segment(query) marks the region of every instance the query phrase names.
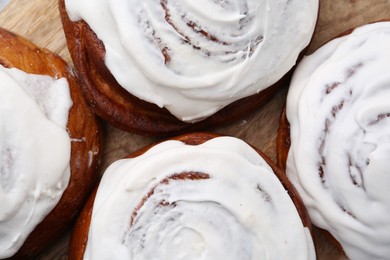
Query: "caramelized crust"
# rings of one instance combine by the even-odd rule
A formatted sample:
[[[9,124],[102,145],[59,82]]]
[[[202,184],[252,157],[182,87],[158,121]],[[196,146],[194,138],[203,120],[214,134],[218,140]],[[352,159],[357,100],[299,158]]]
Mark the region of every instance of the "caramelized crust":
[[[88,238],[89,226],[90,224],[94,201],[97,189],[96,189],[89,199],[76,223],[75,227],[73,231],[68,253],[69,253],[69,259],[83,259],[84,254]],[[314,240],[314,235],[312,229],[310,220],[306,210],[300,198],[295,189],[289,181],[286,176],[264,153],[253,147],[264,159],[272,168],[274,172],[285,188],[290,196],[301,218],[304,225],[310,229],[313,238]],[[199,145],[209,140],[221,136],[217,134],[202,132],[191,133],[172,138],[169,140],[178,140],[190,145]],[[133,158],[141,155],[144,153],[156,144],[154,144],[139,150],[129,155],[128,158]],[[192,179],[192,172],[182,173],[174,176],[174,178],[181,179]],[[203,173],[199,178],[208,178],[208,173]]]
[[[290,127],[288,121],[286,117],[286,110],[287,109],[283,108],[280,118],[277,139],[277,163],[278,167],[284,171],[286,170],[286,164],[288,153],[289,148],[291,143],[290,136]]]
[[[165,109],[139,99],[128,92],[119,85],[105,65],[104,59],[105,55],[105,49],[102,43],[95,34],[84,21],[72,22],[69,18],[65,9],[64,0],[59,0],[60,13],[69,49],[76,68],[84,85],[84,93],[89,103],[96,114],[113,125],[126,131],[129,131],[144,135],[171,135],[222,124],[236,120],[254,110],[268,101],[278,88],[281,85],[290,77],[287,75],[272,86],[255,95],[241,99],[229,105],[215,114],[202,121],[195,123],[185,123],[176,118]]]
[[[62,234],[69,226],[85,202],[96,180],[95,171],[98,165],[101,142],[98,125],[95,117],[89,109],[83,97],[79,83],[72,71],[64,61],[58,56],[45,49],[39,48],[30,42],[6,30],[0,29],[0,63],[4,66],[9,68],[14,67],[29,73],[47,75],[56,78],[66,77],[68,81],[73,105],[70,111],[67,126],[67,130],[72,140],[78,140],[71,143],[71,152],[70,167],[71,175],[69,184],[57,206],[45,218],[35,229],[29,236],[19,251],[10,259],[30,259],[40,252]]]

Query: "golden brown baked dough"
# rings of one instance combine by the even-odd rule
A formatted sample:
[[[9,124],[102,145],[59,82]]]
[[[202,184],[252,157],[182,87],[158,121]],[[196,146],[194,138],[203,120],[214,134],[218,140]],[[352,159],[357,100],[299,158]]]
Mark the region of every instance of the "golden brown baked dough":
[[[216,126],[236,120],[245,115],[246,115],[267,102],[280,86],[288,80],[289,75],[285,76],[275,84],[255,95],[244,98],[232,103],[213,115],[197,123],[188,123],[181,121],[168,112],[165,108],[161,108],[154,104],[142,100],[132,95],[120,86],[106,66],[104,61],[105,53],[105,49],[103,43],[98,39],[96,35],[84,21],[72,22],[69,18],[65,8],[64,0],[59,0],[59,5],[61,17],[69,50],[76,68],[84,84],[84,92],[95,113],[108,122],[113,125],[124,130],[133,132],[144,135],[171,135],[201,129],[212,126]]]
[[[69,66],[58,56],[45,49],[40,48],[23,38],[3,29],[0,29],[0,64],[9,68],[15,67],[28,73],[47,75],[60,78],[65,77],[68,81],[73,105],[69,113],[67,128],[71,139],[79,139],[84,141],[71,143],[71,152],[70,167],[71,175],[69,184],[58,204],[44,219],[29,236],[18,252],[11,259],[30,259],[40,252],[68,229],[71,222],[74,219],[85,202],[96,180],[96,169],[98,165],[99,156],[101,148],[101,139],[97,122],[95,117],[85,102],[79,83]]]
[[[88,235],[94,201],[97,189],[95,190],[89,199],[81,213],[74,227],[69,247],[68,255],[70,259],[82,259],[87,245]],[[288,192],[302,220],[302,223],[312,231],[311,227],[311,223],[305,208],[298,194],[283,172],[263,153],[257,149],[253,147],[272,168],[278,178]],[[190,145],[199,145],[209,140],[221,136],[217,134],[202,132],[195,133],[186,134],[169,139],[170,140],[178,140]],[[127,158],[133,158],[141,155],[157,144],[153,144],[130,154]],[[174,176],[175,179],[190,179],[194,178],[189,171],[189,173],[182,173]]]

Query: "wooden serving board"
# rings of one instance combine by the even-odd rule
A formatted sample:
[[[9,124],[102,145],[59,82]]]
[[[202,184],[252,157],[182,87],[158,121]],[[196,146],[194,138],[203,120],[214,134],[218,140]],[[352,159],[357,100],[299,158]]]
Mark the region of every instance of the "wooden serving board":
[[[20,35],[30,40],[40,47],[44,47],[60,55],[65,61],[72,64],[64,36],[57,6],[57,0],[13,0],[0,14],[0,26]],[[320,0],[320,10],[318,24],[312,42],[309,47],[309,54],[315,50],[324,43],[348,29],[369,22],[390,18],[390,0]],[[234,123],[220,127],[206,130],[236,136],[259,148],[275,161],[276,155],[275,142],[277,134],[279,115],[284,104],[288,86],[286,85],[278,91],[271,101],[254,113]],[[101,172],[112,162],[123,157],[139,148],[158,140],[157,138],[147,138],[122,131],[103,122],[104,134],[104,145]],[[38,259],[67,259],[67,248],[70,230],[50,248],[41,255]],[[317,251],[320,259],[346,259],[335,248],[319,236],[318,240],[319,244]]]

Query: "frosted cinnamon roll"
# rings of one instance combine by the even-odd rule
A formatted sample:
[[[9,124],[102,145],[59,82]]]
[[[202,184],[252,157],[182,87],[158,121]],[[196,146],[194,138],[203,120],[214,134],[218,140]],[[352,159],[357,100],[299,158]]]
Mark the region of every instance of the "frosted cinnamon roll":
[[[196,133],[163,142],[136,153],[127,158],[113,163],[105,172],[98,188],[96,195],[91,198],[76,225],[70,248],[70,259],[155,259],[243,259],[315,259],[315,252],[310,230],[310,223],[297,195],[284,175],[275,167],[269,165],[270,161],[265,156],[237,138],[229,137],[220,137],[212,134]]]
[[[96,122],[85,101],[78,83],[66,63],[57,56],[7,31],[0,29],[0,203],[0,259],[30,259],[41,251],[66,230],[88,196],[94,182],[94,171],[97,165],[97,158],[100,148],[100,139]]]
[[[259,106],[277,89],[273,87],[294,65],[300,53],[309,43],[315,26],[318,9],[318,0],[278,1],[239,0],[229,1],[178,1],[170,0],[150,1],[90,1],[60,0],[60,10],[69,48],[76,67],[84,80],[86,93],[97,114],[123,129],[149,134],[178,132],[190,128],[215,124],[236,118]]]
[[[287,99],[286,115],[290,126],[291,146],[288,153],[287,164],[287,175],[297,189],[307,208],[313,223],[317,226],[328,231],[340,244],[349,259],[388,259],[390,254],[390,195],[388,186],[390,185],[389,165],[390,155],[390,77],[388,71],[390,64],[390,22],[379,22],[357,28],[347,35],[331,41],[309,56],[304,58],[294,73]],[[288,149],[280,139],[279,149],[284,150]]]

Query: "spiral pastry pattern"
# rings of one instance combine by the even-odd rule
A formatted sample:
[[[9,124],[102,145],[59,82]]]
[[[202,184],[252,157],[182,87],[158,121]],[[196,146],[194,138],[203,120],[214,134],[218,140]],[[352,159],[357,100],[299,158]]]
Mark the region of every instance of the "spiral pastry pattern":
[[[389,162],[390,158],[390,78],[389,70],[390,64],[390,22],[380,22],[374,24],[366,25],[354,30],[351,34],[335,39],[304,59],[295,72],[288,96],[287,107],[287,116],[291,129],[291,145],[287,162],[287,173],[304,201],[314,224],[329,231],[340,243],[348,257],[352,259],[388,259],[390,252],[390,188]]]
[[[111,165],[105,173],[98,189],[93,208],[91,222],[84,259],[103,259],[108,256],[117,259],[153,259],[158,255],[159,259],[288,259],[315,259],[313,242],[308,229],[302,225],[302,221],[290,197],[270,167],[257,152],[241,140],[230,137],[218,137],[199,145],[188,145],[179,141],[167,141],[154,146],[145,153],[135,158],[120,160]]]
[[[146,0],[141,2],[135,0],[87,1],[65,0],[66,8],[70,18],[74,21],[84,20],[104,44],[106,52],[105,63],[120,85],[133,95],[167,109],[178,118],[184,121],[198,121],[214,113],[234,101],[257,93],[278,81],[295,63],[299,54],[309,42],[316,22],[318,7],[318,0],[306,0],[294,1],[280,0],[276,1],[242,0],[219,1],[213,0],[190,1],[164,0]]]
[[[15,68],[9,69],[0,66],[0,167],[0,259],[9,257],[17,252],[31,232],[56,205],[67,187],[70,176],[69,163],[70,157],[71,141],[66,129],[68,115],[72,102],[70,96],[68,83],[64,78],[57,80],[48,76],[28,74]]]

